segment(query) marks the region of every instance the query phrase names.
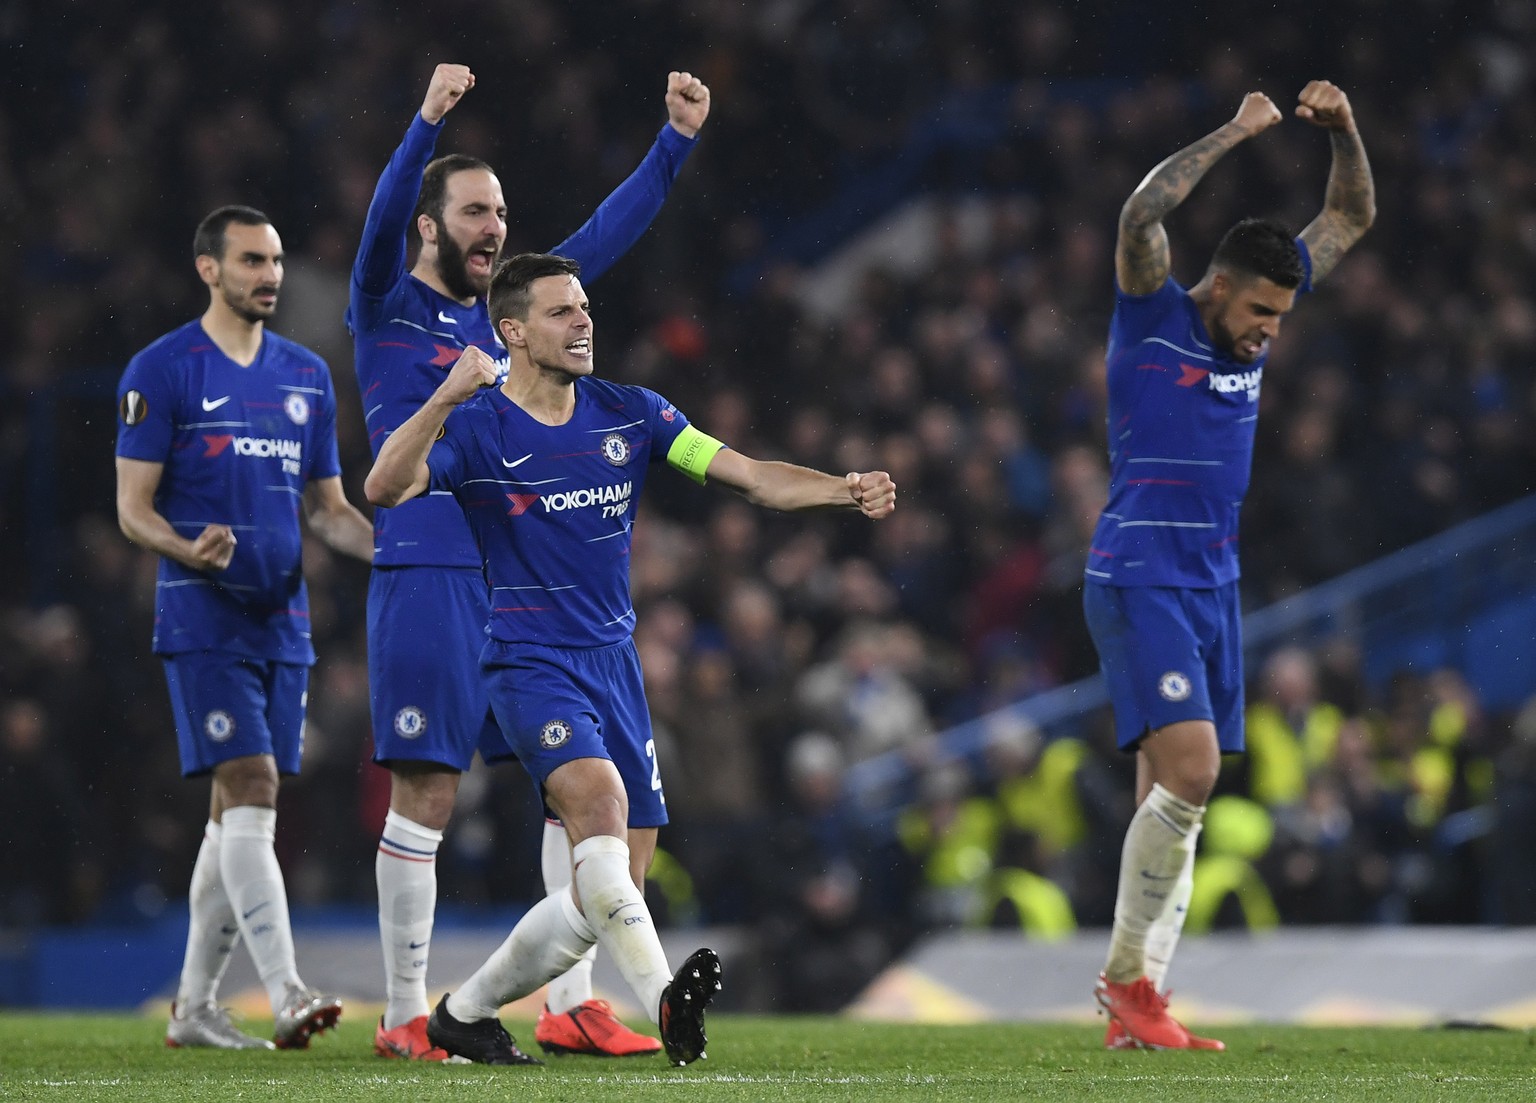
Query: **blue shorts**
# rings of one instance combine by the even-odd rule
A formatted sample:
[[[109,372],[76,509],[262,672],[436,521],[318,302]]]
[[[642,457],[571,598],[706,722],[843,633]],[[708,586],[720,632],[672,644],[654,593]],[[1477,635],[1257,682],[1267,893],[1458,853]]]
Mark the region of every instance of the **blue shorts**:
[[[487,763],[510,758],[490,710],[489,699],[479,665],[489,613],[489,597],[482,574],[474,568],[414,567],[373,568],[366,607],[371,711],[375,761],[386,764],[393,760],[427,761],[467,771],[478,748]]]
[[[1084,587],[1084,605],[1087,624],[1099,656],[1113,710],[1119,748],[1132,752],[1147,733],[1180,721],[1207,720],[1214,722],[1221,753],[1241,753],[1245,748],[1243,723],[1244,701],[1240,607],[1237,582],[1210,589],[1108,586],[1089,582]]]
[[[227,652],[185,652],[162,656],[176,726],[182,773],[185,778],[207,774],[217,765],[237,757],[272,754],[281,775],[294,775],[300,771],[309,668],[299,664],[255,659]]]
[[[508,746],[532,777],[542,800],[544,782],[559,765],[580,758],[608,758],[616,765],[629,799],[629,827],[660,827],[668,819],[638,655],[632,640],[597,648],[560,648],[529,644],[508,644],[493,640],[486,643],[481,661],[489,687],[492,706]]]

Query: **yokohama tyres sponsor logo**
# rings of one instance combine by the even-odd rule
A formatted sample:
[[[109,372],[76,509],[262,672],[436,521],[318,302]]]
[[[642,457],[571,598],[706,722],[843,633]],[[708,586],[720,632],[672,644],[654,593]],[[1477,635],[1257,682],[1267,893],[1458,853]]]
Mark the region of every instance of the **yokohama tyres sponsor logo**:
[[[271,438],[257,438],[228,435],[204,435],[203,437],[207,446],[204,457],[216,456],[231,448],[236,455],[263,458],[278,458],[299,461],[302,457],[302,441]]]
[[[1206,378],[1208,389],[1223,394],[1246,392],[1250,401],[1257,401],[1263,373],[1262,367],[1239,373],[1216,373],[1181,363],[1181,378],[1176,381],[1178,386],[1193,387]]]
[[[1210,373],[1209,384],[1211,390],[1226,394],[1246,391],[1252,400],[1257,398],[1263,372],[1262,367],[1247,372],[1226,374]]]
[[[599,505],[606,506],[628,502],[632,494],[632,482],[626,481],[621,483],[542,495],[540,499],[544,505],[546,513],[556,512]]]

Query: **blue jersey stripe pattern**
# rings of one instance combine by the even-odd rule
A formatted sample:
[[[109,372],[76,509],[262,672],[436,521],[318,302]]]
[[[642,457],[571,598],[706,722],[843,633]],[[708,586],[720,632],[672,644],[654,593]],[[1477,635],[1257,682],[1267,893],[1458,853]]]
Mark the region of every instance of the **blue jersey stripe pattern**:
[[[196,320],[154,342],[131,359],[119,383],[118,457],[164,464],[155,508],[184,538],[193,539],[210,523],[228,524],[238,542],[228,569],[204,574],[162,556],[158,572],[154,650],[161,655],[215,649],[262,659],[308,664],[313,662],[307,594],[301,573],[301,512],[303,491],[308,481],[339,476],[333,388],[326,362],[307,349],[268,330],[252,365],[240,366],[218,349]]]
[[[586,377],[575,381],[575,412],[565,424],[551,427],[531,417],[497,389],[485,391],[454,411],[428,456],[432,488],[456,495],[483,556],[492,600],[487,634],[504,643],[535,643],[555,647],[597,647],[622,642],[632,634],[635,618],[629,586],[631,531],[649,464],[665,460],[668,449],[689,422],[683,414],[654,391]]]
[[[1085,569],[1085,581],[1120,586],[1214,588],[1239,578],[1238,514],[1249,483],[1265,358],[1242,365],[1215,348],[1189,292],[1170,278],[1148,296],[1131,296],[1117,290],[1106,354],[1108,395],[1109,498],[1096,526]],[[1310,257],[1304,244],[1297,238],[1306,275],[1297,294],[1310,291]]]

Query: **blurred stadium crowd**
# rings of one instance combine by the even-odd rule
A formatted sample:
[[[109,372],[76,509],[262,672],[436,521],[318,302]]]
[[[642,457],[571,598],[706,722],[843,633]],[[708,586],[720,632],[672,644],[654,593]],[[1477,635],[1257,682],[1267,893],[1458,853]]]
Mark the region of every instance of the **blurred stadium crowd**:
[[[637,528],[633,575],[641,648],[674,818],[653,888],[672,922],[755,922],[780,1007],[834,1006],[918,932],[954,923],[1018,923],[1040,935],[1107,922],[1133,775],[1098,717],[1075,738],[1046,742],[1022,727],[997,734],[982,773],[924,766],[943,727],[1093,671],[1078,591],[1085,544],[1105,491],[1102,362],[1118,206],[1153,163],[1226,119],[1252,87],[1285,105],[1308,78],[1329,77],[1350,93],[1379,185],[1379,221],[1334,277],[1290,319],[1269,363],[1253,489],[1244,516],[1245,602],[1252,609],[1533,491],[1536,468],[1536,4],[1340,1],[1308,14],[1205,3],[1074,20],[1072,4],[837,0],[609,4],[599,26],[554,0],[396,5],[336,0],[298,7],[166,1],[115,8],[72,2],[12,9],[0,32],[14,63],[0,133],[0,220],[13,244],[0,268],[9,331],[0,365],[0,525],[0,837],[29,842],[0,849],[0,927],[155,914],[185,882],[199,840],[205,787],[179,782],[164,683],[148,647],[155,564],[118,535],[113,512],[114,381],[131,353],[205,306],[188,250],[197,218],[226,201],[261,206],[283,233],[289,267],[276,329],[324,354],[343,397],[342,460],[355,503],[369,463],[342,316],[349,265],[372,186],[440,60],[469,62],[480,79],[438,144],[496,165],[511,203],[509,247],[546,248],[569,232],[639,159],[661,121],[666,70],[686,67],[710,83],[715,109],[661,219],[632,254],[590,290],[600,325],[602,374],[658,388],[711,433],[749,452],[836,470],[887,468],[901,487],[901,509],[881,526],[757,514],[725,495],[661,479]],[[1213,886],[1203,922],[1536,922],[1536,709],[1491,715],[1453,672],[1406,672],[1388,687],[1367,686],[1344,648],[1278,654],[1252,676],[1249,763],[1223,783],[1229,814],[1205,832]],[[317,651],[304,775],[284,786],[278,843],[295,903],[369,902],[388,776],[369,762],[362,571],[314,545],[306,550]],[[946,136],[915,181],[940,211],[917,271],[868,270],[835,308],[808,302],[787,231],[936,132]],[[1223,229],[1246,214],[1274,214],[1299,229],[1321,206],[1328,143],[1293,124],[1228,157],[1170,222],[1176,276],[1192,284]],[[515,767],[470,775],[440,864],[444,904],[502,904],[537,897],[538,814]],[[837,798],[848,765],[894,749],[913,763],[912,802],[873,823]],[[996,140],[966,143],[982,103],[1002,122]]]

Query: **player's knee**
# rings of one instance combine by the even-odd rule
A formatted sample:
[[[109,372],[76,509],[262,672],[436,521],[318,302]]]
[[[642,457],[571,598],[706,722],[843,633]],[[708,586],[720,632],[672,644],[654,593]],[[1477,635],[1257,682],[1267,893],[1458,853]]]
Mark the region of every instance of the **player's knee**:
[[[218,801],[222,808],[249,806],[272,808],[276,806],[279,779],[275,764],[269,756],[252,756],[234,759],[220,764],[214,769],[214,784]]]
[[[442,767],[427,769],[400,769],[398,764],[391,764],[391,810],[423,826],[438,830],[445,829],[451,817],[461,776],[458,771]]]
[[[1150,771],[1150,780],[1161,785],[1180,799],[1195,805],[1203,805],[1214,790],[1220,770],[1220,753],[1214,727],[1207,722],[1192,722],[1171,725],[1151,734],[1142,745]]]
[[[1208,769],[1196,770],[1180,779],[1179,788],[1174,790],[1179,797],[1189,803],[1203,806],[1208,802],[1214,790],[1218,778],[1219,764]]]
[[[621,793],[598,792],[588,794],[572,808],[562,809],[562,818],[571,837],[585,839],[600,835],[609,835],[622,839],[627,837],[627,802]]]
[[[1200,806],[1206,803],[1214,790],[1218,778],[1220,763],[1219,758],[1213,757],[1208,760],[1200,756],[1186,756],[1165,764],[1165,768],[1155,780],[1171,793],[1187,803]]]

